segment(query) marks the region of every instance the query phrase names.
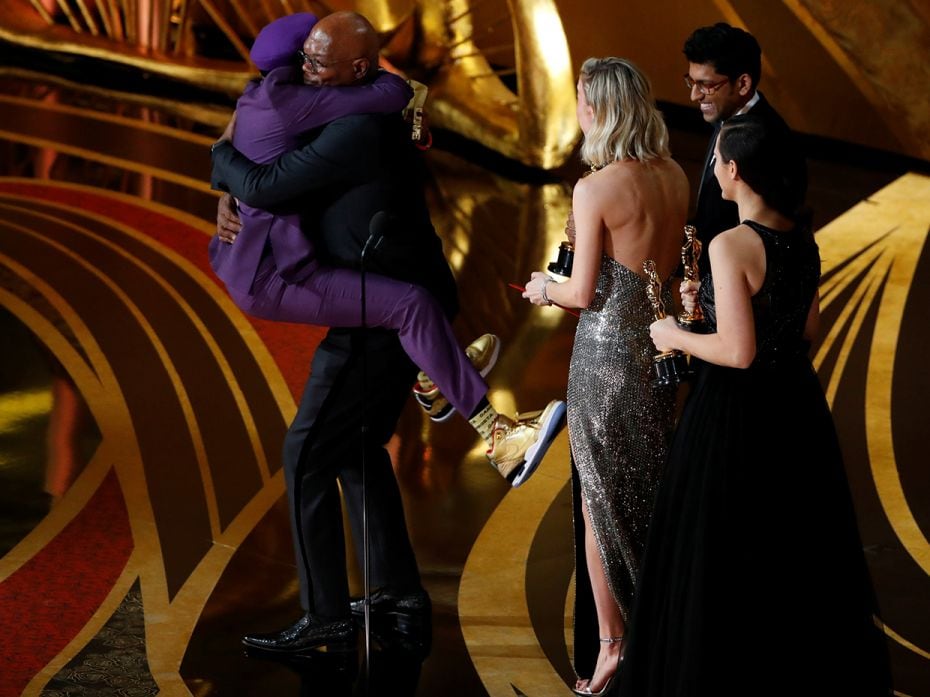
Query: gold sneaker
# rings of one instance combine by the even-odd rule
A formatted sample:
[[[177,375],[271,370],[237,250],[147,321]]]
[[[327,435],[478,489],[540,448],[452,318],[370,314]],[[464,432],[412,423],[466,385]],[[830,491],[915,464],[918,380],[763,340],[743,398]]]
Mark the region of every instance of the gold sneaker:
[[[482,377],[486,377],[496,363],[499,356],[501,341],[496,335],[488,333],[479,337],[466,347],[465,354],[473,365],[479,372]]]
[[[501,474],[515,487],[521,486],[534,473],[554,439],[564,426],[566,410],[565,402],[553,400],[541,411],[516,415],[515,420],[498,414],[492,433],[492,444],[487,453],[488,458]]]
[[[443,422],[447,420],[455,413],[455,409],[442,394],[437,386],[421,371],[419,375],[423,377],[428,384],[432,385],[432,389],[424,392],[419,389],[424,382],[418,378],[418,384],[414,387],[413,392],[416,400],[421,406],[433,422]]]
[[[417,377],[417,383],[413,389],[414,397],[427,413],[432,421],[439,422],[445,421],[455,413],[455,409],[441,393],[436,385],[424,372],[420,371]],[[465,354],[482,377],[486,377],[496,363],[499,356],[501,343],[499,338],[495,335],[489,333],[481,336],[466,347]]]

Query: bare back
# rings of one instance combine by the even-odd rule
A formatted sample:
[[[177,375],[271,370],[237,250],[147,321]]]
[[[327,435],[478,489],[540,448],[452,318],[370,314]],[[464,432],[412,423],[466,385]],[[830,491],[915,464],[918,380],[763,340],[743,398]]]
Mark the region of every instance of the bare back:
[[[602,219],[603,252],[642,277],[644,259],[654,259],[660,279],[666,279],[679,264],[690,195],[688,181],[681,168],[673,159],[653,159],[645,163],[632,160],[616,162],[590,176],[598,179],[597,188],[600,193],[597,197]]]

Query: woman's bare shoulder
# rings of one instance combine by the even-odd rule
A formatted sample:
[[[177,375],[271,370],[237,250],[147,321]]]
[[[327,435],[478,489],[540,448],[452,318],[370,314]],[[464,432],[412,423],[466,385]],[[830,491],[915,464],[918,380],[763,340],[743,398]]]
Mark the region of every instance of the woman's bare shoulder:
[[[647,162],[632,160],[619,160],[579,180],[575,188],[576,196],[592,202],[606,200],[615,205],[618,200],[637,199],[647,195],[651,191],[669,191],[669,189],[684,191],[686,196],[689,189],[687,178],[683,170],[673,159],[664,158]]]
[[[743,224],[739,224],[731,228],[724,230],[719,233],[711,240],[710,245],[715,245],[719,247],[728,247],[734,244],[739,244],[746,239],[746,233],[749,229],[747,225]]]
[[[758,251],[764,247],[760,239],[748,225],[740,224],[732,228],[722,231],[711,240],[708,247],[708,253],[718,256],[724,255],[729,256],[755,256]]]
[[[645,161],[630,160],[618,161],[614,170],[616,178],[638,181],[650,182],[656,179],[672,180],[678,183],[687,181],[687,177],[681,166],[673,159],[669,157],[655,158]]]
[[[631,175],[627,168],[623,167],[623,163],[618,161],[579,179],[574,188],[575,198],[579,197],[589,200],[596,200],[606,197],[613,197],[617,195],[618,191],[624,188],[624,183],[630,179]]]
[[[618,160],[586,177],[582,181],[586,182],[592,193],[615,196],[629,190],[631,186],[637,186],[641,182],[645,181],[646,175],[640,162],[628,160]]]

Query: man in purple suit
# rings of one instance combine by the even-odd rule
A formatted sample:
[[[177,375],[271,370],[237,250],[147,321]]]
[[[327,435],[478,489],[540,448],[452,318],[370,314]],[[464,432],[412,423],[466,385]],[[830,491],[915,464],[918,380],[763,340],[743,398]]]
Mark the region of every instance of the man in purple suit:
[[[400,112],[407,104],[413,93],[406,80],[386,71],[379,71],[373,80],[347,86],[318,87],[304,84],[298,51],[318,19],[312,13],[295,13],[281,18],[265,26],[256,37],[250,55],[263,78],[249,82],[237,104],[232,139],[233,146],[253,161],[265,163],[304,144],[313,131],[336,119],[351,114]],[[266,211],[238,202],[239,224],[248,230],[233,246],[219,234],[211,240],[209,247],[210,262],[218,277],[238,296],[250,294],[259,268],[267,255],[271,255],[276,272],[288,283],[296,283],[308,277],[319,265],[311,239],[302,232],[300,211]]]

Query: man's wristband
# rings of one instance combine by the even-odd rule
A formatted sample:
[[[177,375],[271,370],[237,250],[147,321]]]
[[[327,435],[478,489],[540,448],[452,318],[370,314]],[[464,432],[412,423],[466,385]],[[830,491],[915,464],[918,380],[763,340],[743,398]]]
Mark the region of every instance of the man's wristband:
[[[212,144],[210,149],[211,155],[220,145],[230,142],[226,139],[220,139]]]

